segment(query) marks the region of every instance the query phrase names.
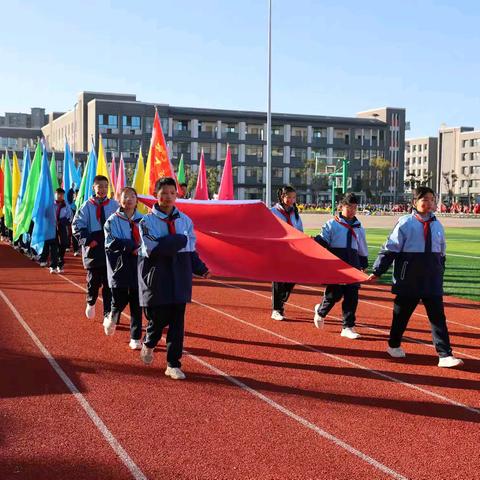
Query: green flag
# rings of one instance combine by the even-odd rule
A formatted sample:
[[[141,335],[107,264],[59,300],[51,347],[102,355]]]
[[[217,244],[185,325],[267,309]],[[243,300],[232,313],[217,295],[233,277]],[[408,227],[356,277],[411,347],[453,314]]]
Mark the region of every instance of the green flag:
[[[12,176],[9,157],[7,151],[6,153],[4,167],[4,219],[5,225],[8,229],[13,230],[12,200]]]
[[[37,192],[41,169],[42,151],[42,146],[40,142],[37,145],[31,166],[24,195],[19,213],[15,217],[16,226],[14,236],[14,241],[18,240],[21,235],[28,232],[32,217],[32,213]]]
[[[87,179],[90,166],[92,160],[90,154],[87,159],[87,162],[83,170],[83,174],[75,202],[77,209],[79,209],[88,197],[88,192],[86,192]]]
[[[183,155],[182,153],[180,160],[177,173],[177,178],[178,184],[186,183],[185,175],[184,162]]]
[[[56,167],[55,154],[53,151],[51,158],[50,167],[50,176],[51,174],[53,192],[55,192],[58,187],[59,189],[59,185]]]

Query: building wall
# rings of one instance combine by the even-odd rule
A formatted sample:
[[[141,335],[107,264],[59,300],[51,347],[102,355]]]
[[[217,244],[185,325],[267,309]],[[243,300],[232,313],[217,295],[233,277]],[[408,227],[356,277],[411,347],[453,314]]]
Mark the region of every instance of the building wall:
[[[438,139],[435,137],[420,137],[422,138],[408,139],[405,142],[405,154],[404,183],[409,181],[411,177],[409,174],[413,174],[415,179],[420,180],[428,180],[427,186],[435,190],[437,183],[437,161]],[[411,186],[407,183],[404,188],[407,193],[411,193]]]

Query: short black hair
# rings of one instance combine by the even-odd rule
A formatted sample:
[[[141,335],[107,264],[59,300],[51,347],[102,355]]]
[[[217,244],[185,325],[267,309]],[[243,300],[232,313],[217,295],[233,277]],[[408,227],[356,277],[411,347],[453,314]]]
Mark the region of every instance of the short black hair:
[[[93,180],[93,184],[97,184],[101,182],[102,181],[106,181],[108,183],[109,181],[107,177],[103,175],[96,175]]]
[[[171,177],[163,177],[159,179],[158,179],[155,184],[154,192],[155,196],[161,188],[165,186],[172,186],[176,187],[176,180]]]
[[[58,188],[54,191],[57,193],[65,194],[65,190],[62,188]]]
[[[180,186],[183,187],[188,187],[187,183],[181,183]]]
[[[429,193],[431,193],[435,198],[435,192],[429,187],[424,186],[420,186],[415,189],[413,196],[413,203],[414,203],[424,197]]]
[[[340,206],[349,205],[357,205],[360,203],[358,198],[354,193],[350,192],[351,193],[348,193],[343,197],[339,203]]]

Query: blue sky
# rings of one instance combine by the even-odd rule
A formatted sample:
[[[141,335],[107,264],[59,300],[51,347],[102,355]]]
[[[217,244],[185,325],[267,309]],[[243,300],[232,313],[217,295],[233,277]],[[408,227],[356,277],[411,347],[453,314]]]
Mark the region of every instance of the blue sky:
[[[67,110],[74,105],[77,91],[85,90],[136,93],[139,100],[173,105],[251,110],[266,110],[267,0],[101,1],[10,1],[2,3],[2,41],[0,45],[0,115],[7,111],[30,111],[31,106],[43,106],[50,112]],[[366,0],[362,2],[346,0],[273,0],[273,27],[272,110],[278,112],[354,116],[356,112],[382,106],[405,107],[412,129],[406,136],[436,135],[440,124],[480,126],[479,78],[480,64],[478,60],[480,3],[472,1],[431,0],[392,2]]]

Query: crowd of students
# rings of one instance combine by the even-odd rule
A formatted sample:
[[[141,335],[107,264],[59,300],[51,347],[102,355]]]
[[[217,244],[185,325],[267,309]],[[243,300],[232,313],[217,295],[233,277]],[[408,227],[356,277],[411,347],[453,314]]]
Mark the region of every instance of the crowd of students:
[[[90,319],[95,318],[97,298],[102,289],[104,333],[108,336],[113,335],[123,310],[128,306],[130,311],[130,349],[140,351],[140,359],[149,366],[153,361],[155,348],[162,336],[163,330],[168,327],[166,339],[167,363],[165,374],[174,379],[185,379],[180,363],[183,349],[185,307],[191,300],[193,274],[207,279],[211,275],[195,249],[196,242],[192,220],[176,207],[177,187],[174,178],[161,178],[155,184],[156,203],[145,216],[137,210],[137,192],[131,187],[123,187],[117,200],[108,197],[108,179],[98,174],[93,181],[93,195],[73,214],[74,202],[66,202],[62,188],[56,189],[54,209],[57,227],[55,238],[47,240],[39,257],[40,265],[47,266],[48,259],[51,274],[63,272],[65,250],[72,244],[75,254],[81,248],[87,287],[85,316]],[[387,352],[393,358],[403,358],[407,355],[400,345],[412,313],[420,301],[424,304],[431,326],[433,342],[439,357],[438,367],[456,367],[464,362],[453,356],[443,307],[443,277],[445,266],[445,237],[443,227],[433,213],[435,206],[435,194],[429,187],[419,187],[414,195],[412,212],[401,217],[379,253],[366,283],[373,283],[394,263],[392,292],[396,295]],[[347,193],[340,203],[338,213],[325,224],[314,240],[353,267],[366,273],[368,266],[368,250],[365,230],[357,218],[358,198],[352,193]],[[335,304],[342,300],[342,337],[353,340],[361,338],[356,329],[356,310],[358,306],[360,283],[346,285],[327,285],[323,300],[313,308],[313,325],[322,329],[325,319]],[[278,201],[270,211],[297,230],[304,231],[296,202],[296,193],[293,187],[286,185],[278,190]],[[272,287],[272,320],[281,321],[285,318],[285,307],[295,283],[273,282]],[[26,235],[16,247],[33,256]],[[145,334],[142,341],[142,313],[147,321]],[[74,191],[68,200],[74,199]],[[11,233],[3,231],[4,237]]]

